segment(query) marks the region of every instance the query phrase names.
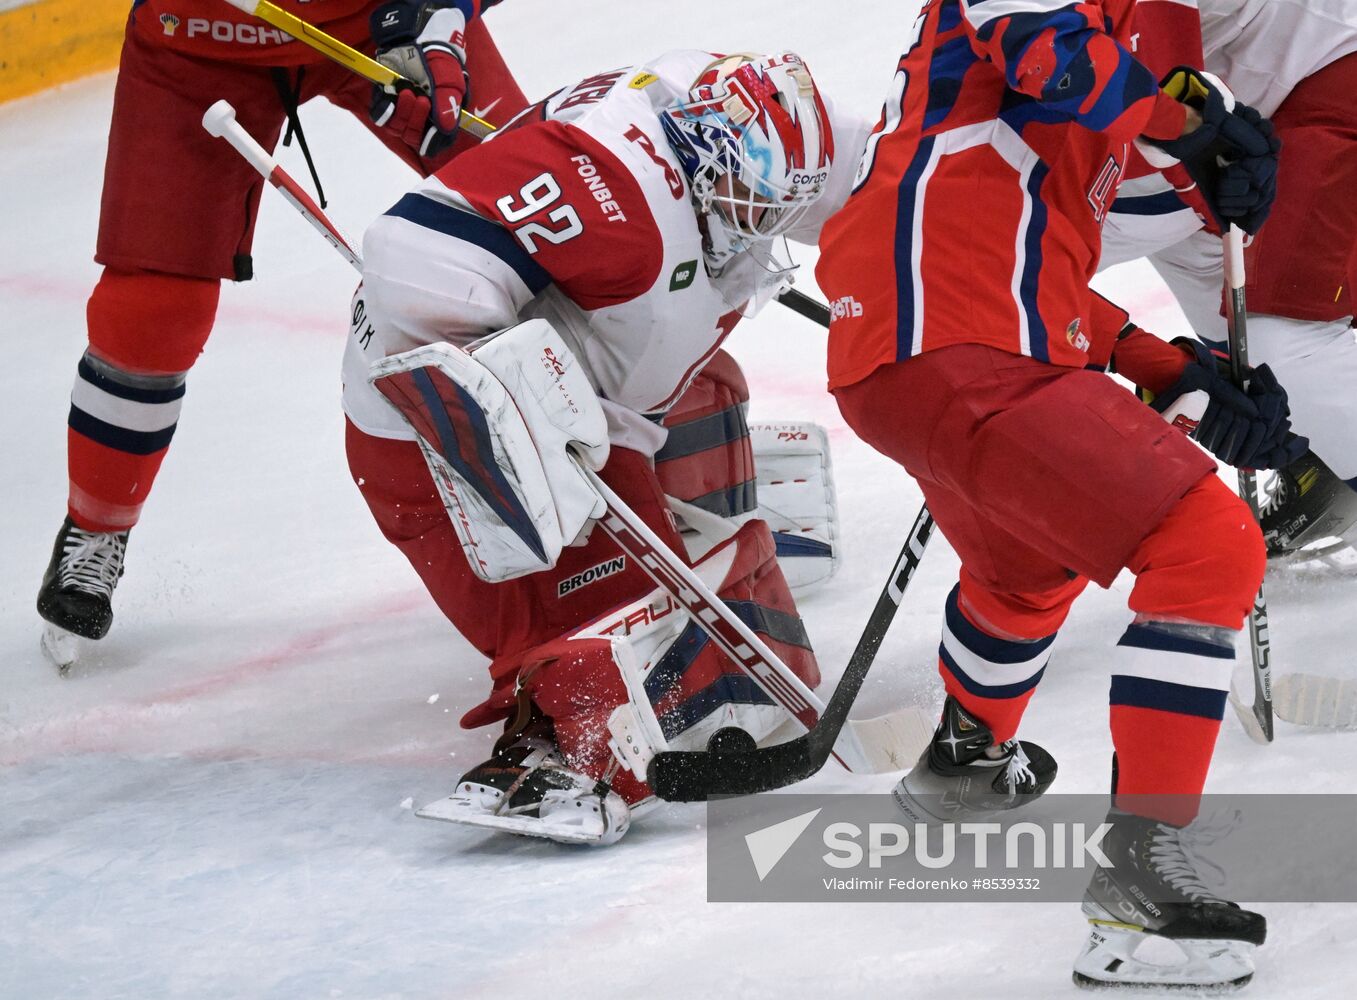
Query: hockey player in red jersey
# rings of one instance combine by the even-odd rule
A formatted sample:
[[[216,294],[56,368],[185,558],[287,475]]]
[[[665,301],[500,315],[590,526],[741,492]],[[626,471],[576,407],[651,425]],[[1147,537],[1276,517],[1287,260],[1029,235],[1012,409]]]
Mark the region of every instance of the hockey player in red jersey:
[[[1150,933],[1176,939],[1194,959],[1161,977],[1197,985],[1248,978],[1247,950],[1264,939],[1264,919],[1197,891],[1182,829],[1194,817],[1225,706],[1235,640],[1262,577],[1264,559],[1260,533],[1247,507],[1214,475],[1216,464],[1154,409],[1182,424],[1183,408],[1196,399],[1196,439],[1225,462],[1262,468],[1285,464],[1304,446],[1288,433],[1285,394],[1264,367],[1253,371],[1247,392],[1234,388],[1208,352],[1183,351],[1141,331],[1087,287],[1099,257],[1099,226],[1114,196],[1130,144],[1180,160],[1214,197],[1210,210],[1255,230],[1267,212],[1276,156],[1268,125],[1246,107],[1227,111],[1221,93],[1191,70],[1170,74],[1163,89],[1128,49],[1132,3],[1116,0],[1074,5],[1054,0],[932,0],[924,5],[848,204],[825,228],[817,277],[835,308],[829,347],[829,385],[853,430],[916,477],[937,523],[962,558],[961,579],[948,598],[938,665],[948,694],[935,740],[894,791],[902,809],[922,822],[1012,807],[1047,789],[1057,770],[1050,753],[1015,736],[1071,604],[1090,580],[1106,588],[1125,567],[1137,577],[1128,601],[1135,616],[1113,651],[1110,723],[1116,758],[1110,854],[1147,858],[1144,870],[1099,869],[1085,900],[1096,936],[1077,967],[1084,980],[1104,984],[1159,976],[1129,953]],[[1101,373],[1110,366],[1158,395],[1152,410]],[[1154,906],[1113,899],[1129,878],[1151,891]]]
[[[1203,51],[1197,64],[1220,77],[1236,96],[1272,119],[1285,148],[1278,176],[1279,195],[1268,224],[1245,250],[1250,360],[1267,363],[1292,393],[1293,422],[1315,449],[1278,474],[1262,523],[1270,556],[1323,554],[1357,524],[1357,395],[1357,341],[1353,334],[1353,289],[1357,284],[1357,102],[1357,1],[1315,0],[1302,4],[1261,0],[1199,0],[1191,4],[1159,2],[1137,6],[1136,33],[1146,58],[1160,58],[1186,35],[1198,35]],[[1146,255],[1172,289],[1198,337],[1211,343],[1225,340],[1221,315],[1222,259],[1217,229],[1176,197],[1166,178],[1152,173],[1123,186],[1105,227],[1103,267]],[[1158,8],[1175,8],[1171,26]]]
[[[458,135],[457,123],[470,79],[476,103],[503,122],[527,104],[478,17],[498,0],[279,0],[279,5],[367,53],[374,53],[426,88],[390,96],[300,42],[220,0],[136,0],[129,15],[114,99],[95,259],[105,267],[86,308],[90,345],[78,364],[68,431],[69,507],[38,597],[38,612],[48,623],[43,646],[62,667],[75,659],[77,638],[101,639],[112,625],[112,594],[123,571],[125,548],[172,439],[186,391],[186,379],[213,326],[221,280],[247,281],[252,276],[251,243],[263,180],[225,144],[209,136],[200,125],[204,110],[223,97],[235,104],[240,123],[268,149],[275,145],[286,123],[306,150],[295,112],[299,104],[320,96],[352,112],[391,150],[423,175],[476,140]]]
[[[785,713],[707,639],[601,530],[588,531],[604,508],[576,462],[590,466],[673,550],[683,551],[651,460],[667,436],[659,421],[711,362],[742,314],[760,306],[788,279],[788,264],[774,253],[778,236],[813,244],[825,219],[846,197],[868,125],[834,112],[796,54],[754,56],[683,51],[586,79],[534,105],[482,147],[457,159],[399,201],[364,235],[364,276],[345,362],[344,400],[351,470],[383,533],[406,555],[447,617],[491,661],[492,693],[462,720],[467,727],[509,722],[492,758],[463,776],[454,795],[426,815],[560,840],[608,843],[621,836],[649,789],[608,751],[610,714],[630,701],[676,746],[701,746],[716,729],[735,725],[759,739],[785,720]],[[819,682],[816,664],[763,521],[754,519],[695,565],[716,591],[810,688]],[[714,382],[730,387],[737,376],[726,370]]]

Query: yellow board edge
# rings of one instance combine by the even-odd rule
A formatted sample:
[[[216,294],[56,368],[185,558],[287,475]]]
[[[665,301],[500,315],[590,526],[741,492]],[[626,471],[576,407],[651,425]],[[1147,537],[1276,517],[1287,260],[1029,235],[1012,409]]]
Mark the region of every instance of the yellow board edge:
[[[0,11],[0,103],[13,100],[117,66],[126,21],[131,5],[130,0],[36,0],[30,3]]]

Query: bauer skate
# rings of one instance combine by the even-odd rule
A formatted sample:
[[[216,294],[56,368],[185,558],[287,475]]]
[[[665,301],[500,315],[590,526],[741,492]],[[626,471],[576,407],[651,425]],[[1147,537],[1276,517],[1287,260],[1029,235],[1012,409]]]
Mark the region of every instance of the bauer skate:
[[[1357,494],[1314,454],[1308,453],[1275,475],[1270,496],[1263,505],[1260,524],[1264,534],[1269,559],[1308,560],[1326,560],[1353,544],[1345,538],[1357,523]]]
[[[570,843],[601,845],[613,844],[625,834],[630,824],[630,810],[626,802],[603,781],[596,781],[568,767],[555,745],[549,721],[536,715],[524,731],[507,733],[496,745],[493,757],[462,775],[453,796],[430,803],[415,813],[420,817]]]
[[[47,623],[41,640],[45,654],[64,674],[78,657],[80,639],[99,640],[108,633],[113,619],[111,596],[123,572],[128,532],[92,532],[79,528],[67,516],[58,534],[37,600],[37,612]]]
[[[1112,809],[1107,818],[1112,827],[1101,844],[1113,867],[1099,866],[1086,892],[1082,908],[1092,926],[1089,940],[1075,962],[1073,980],[1082,987],[1150,987],[1214,992],[1242,988],[1253,976],[1252,950],[1266,939],[1266,918],[1215,896],[1203,883],[1195,850],[1219,836],[1208,829],[1182,828]]]
[[[994,744],[993,733],[949,695],[944,706],[941,720],[932,740],[912,770],[893,788],[896,803],[915,821],[930,824],[971,819],[1023,805],[1045,792],[1057,774],[1057,763],[1042,747],[1027,741],[1010,740],[991,750]]]

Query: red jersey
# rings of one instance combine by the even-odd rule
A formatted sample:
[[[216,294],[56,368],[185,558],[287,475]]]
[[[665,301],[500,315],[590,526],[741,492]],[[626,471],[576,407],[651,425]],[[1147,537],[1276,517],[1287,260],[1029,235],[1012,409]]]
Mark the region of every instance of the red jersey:
[[[186,55],[209,59],[279,66],[312,64],[324,61],[328,57],[265,22],[238,9],[223,0],[133,0],[132,24],[144,37]],[[271,0],[277,6],[353,47],[371,53],[369,22],[370,13],[381,4],[372,0]],[[462,9],[468,23],[499,0],[462,0],[454,5]]]
[[[912,44],[899,63],[894,87],[860,165],[853,197],[825,228],[817,279],[831,301],[830,388],[856,383],[880,366],[951,344],[975,342],[1058,365],[1084,367],[1093,355],[1104,360],[1118,329],[1099,320],[1088,285],[1099,259],[1099,228],[1121,180],[1131,142],[1139,135],[1170,139],[1180,134],[1186,110],[1158,89],[1157,77],[1129,52],[1133,0],[927,0],[916,22]]]

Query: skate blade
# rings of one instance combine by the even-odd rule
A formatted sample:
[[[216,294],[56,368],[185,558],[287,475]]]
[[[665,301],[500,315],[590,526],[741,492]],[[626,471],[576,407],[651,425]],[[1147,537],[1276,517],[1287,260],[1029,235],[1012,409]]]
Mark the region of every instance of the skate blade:
[[[566,826],[549,826],[537,817],[489,814],[476,804],[456,797],[448,797],[428,804],[414,812],[420,818],[486,829],[570,844],[598,844],[603,836],[603,831],[588,831]]]
[[[1081,988],[1127,990],[1189,992],[1205,995],[1231,993],[1251,982],[1254,972],[1253,944],[1232,940],[1171,940],[1127,925],[1090,920],[1090,937],[1074,965],[1073,980]],[[1141,950],[1151,954],[1136,955]]]
[[[1274,708],[1278,716],[1286,721],[1301,725],[1340,729],[1357,728],[1357,680],[1329,677],[1300,673],[1290,673],[1276,678],[1273,687]]]
[[[50,623],[45,625],[41,638],[41,649],[46,659],[63,675],[67,674],[72,666],[79,660],[81,637]]]

